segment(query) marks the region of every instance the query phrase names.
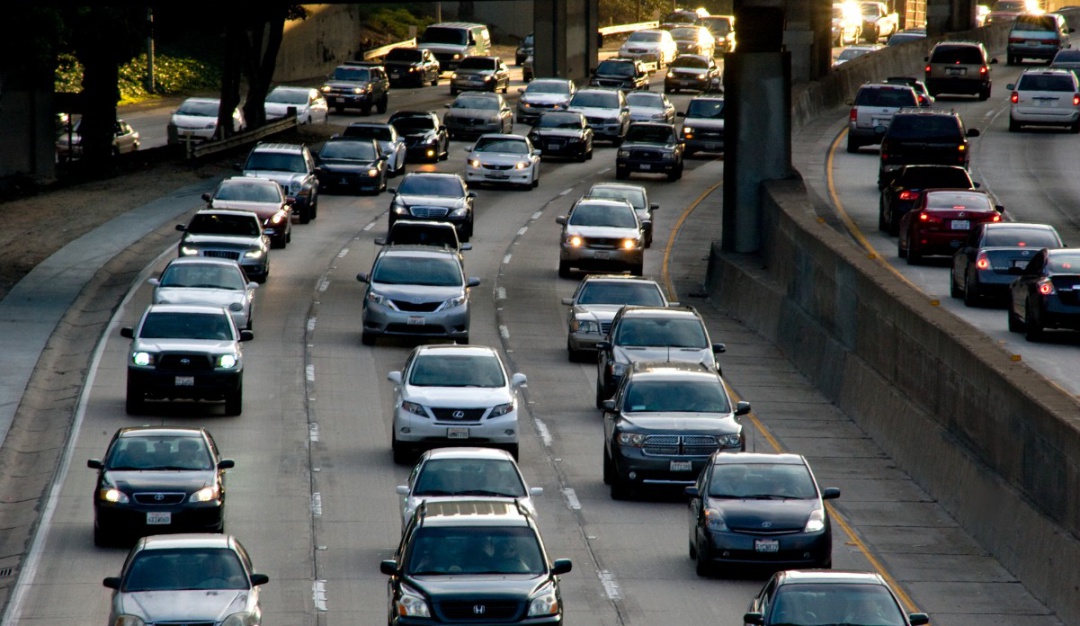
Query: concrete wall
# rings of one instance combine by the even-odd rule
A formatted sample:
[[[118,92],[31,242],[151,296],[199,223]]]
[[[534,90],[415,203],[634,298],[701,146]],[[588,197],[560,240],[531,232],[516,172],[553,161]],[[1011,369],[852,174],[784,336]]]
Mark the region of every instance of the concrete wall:
[[[762,195],[764,244],[759,255],[727,255],[714,243],[706,283],[711,298],[724,304],[737,318],[774,342],[815,385],[868,432],[883,449],[1040,600],[1068,623],[1080,623],[1080,570],[1074,566],[1080,559],[1080,403],[1020,361],[1016,361],[986,336],[940,308],[925,295],[909,287],[826,223],[819,223],[800,180],[766,182]],[[913,74],[931,41],[854,60],[850,68],[806,89],[794,101],[801,121],[838,106],[864,80],[897,74]],[[983,38],[991,50],[1001,49],[1002,33],[995,30],[959,38]]]
[[[310,14],[306,20],[287,21],[273,79],[275,83],[282,83],[323,79],[342,61],[355,60],[362,37],[362,24],[357,5],[341,4],[326,5],[304,5]]]

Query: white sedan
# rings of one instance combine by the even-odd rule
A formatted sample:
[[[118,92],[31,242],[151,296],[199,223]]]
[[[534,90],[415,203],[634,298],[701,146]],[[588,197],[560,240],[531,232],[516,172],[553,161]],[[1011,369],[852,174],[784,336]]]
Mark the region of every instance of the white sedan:
[[[328,116],[328,105],[322,93],[318,89],[303,87],[277,86],[265,98],[266,119],[285,118],[288,107],[296,107],[297,124],[304,124],[325,123]]]
[[[468,153],[465,175],[466,181],[470,183],[488,183],[517,185],[526,189],[538,187],[540,176],[541,151],[534,148],[529,138],[517,135],[492,133],[482,135],[474,145],[465,148]]]
[[[253,325],[254,292],[260,284],[249,281],[235,260],[192,256],[175,258],[168,264],[159,277],[149,279],[148,283],[154,286],[152,300],[153,304],[199,304],[222,307],[228,310],[237,328],[251,330]]]

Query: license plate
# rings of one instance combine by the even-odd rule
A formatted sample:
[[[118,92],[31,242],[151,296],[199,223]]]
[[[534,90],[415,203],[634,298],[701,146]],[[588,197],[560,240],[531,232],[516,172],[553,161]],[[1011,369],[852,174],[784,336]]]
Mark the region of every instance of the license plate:
[[[687,472],[692,471],[692,462],[688,460],[671,460],[669,467],[670,471],[675,472]]]
[[[460,427],[451,427],[447,429],[447,439],[469,439],[469,429]]]
[[[1028,264],[1030,260],[1024,259],[1019,260],[1013,260],[1010,265],[1015,268],[1025,268]]]
[[[400,72],[396,71],[392,71],[394,72],[390,72],[390,77],[396,78],[400,76]]]
[[[1028,47],[1035,47],[1040,45],[1042,43],[1038,40],[1029,40],[1026,42]]]
[[[946,68],[946,75],[951,76],[961,76],[966,74],[966,68]]]
[[[969,230],[971,226],[970,220],[952,220],[951,225],[952,230]]]
[[[486,174],[487,178],[499,180],[505,180],[509,178],[509,175],[505,174],[495,173],[490,173]]]
[[[594,258],[599,259],[608,259],[610,255],[608,251],[596,251],[594,254]]]
[[[407,320],[407,325],[423,325],[425,322],[425,318],[422,316],[409,316]]]
[[[647,171],[651,169],[651,165],[649,164],[642,164],[638,167],[643,171]]]
[[[175,386],[194,386],[195,382],[195,376],[175,376]]]
[[[1049,99],[1036,99],[1035,102],[1036,106],[1043,107],[1047,107],[1051,106],[1055,104],[1055,100]]]
[[[549,143],[549,147],[552,149],[561,149],[563,146],[563,142],[559,141],[553,141]]]
[[[771,553],[775,553],[779,552],[779,540],[774,540],[758,539],[754,542],[755,552]]]
[[[872,118],[872,126],[888,126],[891,120],[888,118]]]
[[[709,150],[720,150],[722,149],[722,145],[717,143],[706,143],[704,149]]]
[[[171,524],[171,512],[148,512],[146,515],[146,525],[167,525]]]

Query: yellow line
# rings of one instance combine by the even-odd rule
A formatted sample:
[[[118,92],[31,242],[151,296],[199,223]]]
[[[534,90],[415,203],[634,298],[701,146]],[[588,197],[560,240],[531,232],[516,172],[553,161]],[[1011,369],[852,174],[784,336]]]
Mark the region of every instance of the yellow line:
[[[672,229],[664,252],[662,264],[662,270],[661,274],[667,290],[669,299],[679,301],[671,279],[669,268],[670,256],[683,224],[702,201],[723,184],[722,180],[701,193],[683,212]]]

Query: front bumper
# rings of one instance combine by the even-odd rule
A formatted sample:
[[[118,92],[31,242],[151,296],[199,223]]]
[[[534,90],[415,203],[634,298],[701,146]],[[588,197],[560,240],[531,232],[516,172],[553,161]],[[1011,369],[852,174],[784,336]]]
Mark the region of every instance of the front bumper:
[[[330,189],[339,188],[347,188],[367,190],[377,190],[381,185],[382,177],[378,171],[373,177],[366,173],[354,172],[334,172],[323,175],[320,179],[320,185]]]
[[[464,338],[469,335],[470,317],[468,305],[461,305],[441,311],[431,312],[400,311],[390,306],[365,300],[362,317],[363,332],[370,335],[423,336],[427,337]]]
[[[371,106],[374,101],[372,94],[368,93],[355,94],[339,93],[325,93],[324,95],[328,105],[332,107],[337,106]]]
[[[597,349],[597,344],[605,340],[605,335],[601,333],[583,332],[568,332],[568,345],[569,349],[577,351],[591,351],[595,352]]]
[[[689,90],[707,91],[712,88],[719,87],[719,84],[712,84],[712,81],[706,78],[677,76],[675,77],[665,77],[664,86],[665,91],[691,89]]]
[[[183,503],[172,506],[142,505],[132,502],[125,504],[108,503],[97,499],[94,504],[96,526],[103,531],[112,534],[127,536],[138,536],[178,532],[220,532],[223,523],[224,505],[217,501],[198,503]],[[168,523],[148,523],[150,513],[168,513]],[[161,520],[160,514],[153,516]],[[185,494],[184,501],[189,497]]]
[[[583,246],[575,247],[564,243],[561,247],[560,254],[560,260],[580,269],[594,270],[607,268],[619,270],[636,268],[643,263],[643,252],[642,248],[630,249],[596,249]]]
[[[741,532],[724,532],[708,530],[703,532],[704,545],[698,553],[698,558],[717,564],[762,564],[787,568],[815,567],[831,559],[832,545],[830,534],[826,532],[759,535]]]
[[[452,136],[463,137],[475,137],[487,133],[502,133],[502,121],[493,121],[491,122],[467,123],[454,122],[446,123],[447,130]]]
[[[416,415],[397,407],[393,421],[396,441],[409,445],[422,445],[433,447],[452,445],[474,446],[495,445],[501,446],[517,444],[519,440],[518,419],[516,410],[498,417],[474,421],[443,420]]]
[[[406,151],[406,162],[425,161],[437,161],[439,154],[439,143],[437,140],[429,143],[416,144],[407,146]]]
[[[154,399],[175,399],[220,400],[241,388],[243,374],[242,370],[203,370],[199,371],[128,367],[128,382],[142,391],[145,398]]]
[[[599,120],[590,119],[588,121],[594,132],[594,138],[606,139],[610,140],[622,137],[623,133],[623,125],[617,121]]]
[[[493,78],[489,80],[476,80],[466,76],[451,79],[450,84],[452,89],[460,91],[489,91],[493,92],[497,90],[498,81]]]
[[[534,143],[540,149],[543,157],[555,156],[556,157],[580,157],[586,154],[587,150],[587,142],[581,139],[546,138]]]
[[[613,445],[611,450],[616,472],[621,479],[636,485],[692,485],[700,473],[708,464],[708,456],[653,456],[645,454],[643,449],[634,447]]]
[[[664,160],[660,161],[648,160],[637,160],[630,158],[617,158],[616,165],[617,171],[630,173],[634,172],[647,173],[670,173],[678,170],[680,163],[676,160]]]
[[[466,182],[473,183],[512,184],[516,185],[531,184],[533,176],[532,168],[518,169],[513,168],[505,169],[492,169],[483,165],[479,168],[467,164],[465,174]]]

